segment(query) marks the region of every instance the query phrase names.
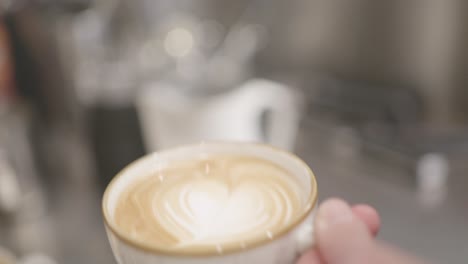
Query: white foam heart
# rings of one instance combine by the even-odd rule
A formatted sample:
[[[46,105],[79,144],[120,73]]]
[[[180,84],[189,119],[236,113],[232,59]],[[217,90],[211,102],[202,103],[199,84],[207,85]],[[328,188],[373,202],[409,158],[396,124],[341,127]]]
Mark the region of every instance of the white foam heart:
[[[188,246],[196,244],[203,245],[220,245],[231,241],[249,241],[252,237],[265,236],[272,237],[278,228],[287,224],[295,214],[299,213],[302,207],[298,184],[283,170],[264,161],[248,162],[225,158],[221,165],[216,163],[217,160],[210,160],[213,168],[207,171],[205,165],[190,166],[185,170],[164,172],[165,176],[163,181],[159,180],[159,176],[150,181],[146,180],[129,192],[137,207],[139,214],[136,218],[127,220],[134,226],[130,228],[134,234],[139,235],[145,240],[160,241],[166,246],[176,240],[174,247]],[[163,233],[171,235],[166,240]]]

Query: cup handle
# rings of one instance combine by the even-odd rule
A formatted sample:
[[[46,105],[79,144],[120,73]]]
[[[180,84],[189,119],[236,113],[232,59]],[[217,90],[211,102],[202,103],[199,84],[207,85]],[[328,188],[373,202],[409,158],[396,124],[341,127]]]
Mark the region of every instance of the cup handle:
[[[263,79],[254,79],[245,84],[243,88],[249,95],[248,98],[255,107],[252,110],[255,117],[253,125],[257,127],[259,138],[268,143],[284,149],[291,150],[294,146],[295,137],[298,129],[300,116],[299,97],[294,90],[281,84],[271,81]],[[269,114],[266,126],[262,126],[261,118],[265,112],[271,113]]]
[[[301,254],[314,247],[315,243],[315,232],[314,223],[316,212],[316,208],[311,214],[299,228],[296,233],[295,238],[297,254]]]

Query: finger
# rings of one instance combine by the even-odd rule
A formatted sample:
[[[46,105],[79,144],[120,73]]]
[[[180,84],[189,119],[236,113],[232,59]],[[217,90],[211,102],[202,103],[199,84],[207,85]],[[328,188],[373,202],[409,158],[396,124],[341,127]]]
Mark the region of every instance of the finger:
[[[396,249],[390,247],[373,239],[366,225],[347,203],[339,199],[331,199],[323,202],[318,211],[315,226],[318,252],[324,264],[363,264],[368,263],[391,264],[397,263],[404,264],[420,264],[424,262]],[[369,213],[369,209],[360,209],[357,211]]]
[[[301,256],[298,261],[297,264],[324,264],[324,262],[322,261],[320,256],[317,250],[313,249],[311,250],[310,250]]]
[[[363,204],[359,204],[352,207],[352,210],[355,216],[365,223],[369,231],[373,236],[377,235],[380,228],[380,218],[376,210],[370,206]],[[302,256],[296,264],[315,264],[315,263],[319,264],[326,263],[321,260],[320,255],[317,250],[313,249],[314,250],[310,250]]]
[[[355,216],[362,220],[366,225],[369,231],[373,236],[377,235],[380,228],[380,217],[375,209],[367,205],[361,204],[352,207],[352,210]],[[307,252],[301,256],[297,264],[316,264],[314,263],[321,264],[326,262],[321,261],[320,255],[316,249],[312,249]]]
[[[329,199],[323,203],[319,208],[315,224],[317,244],[320,254],[327,264],[356,263],[361,263],[365,256],[361,256],[372,249],[372,237],[365,223],[359,219],[361,218],[356,216],[350,206],[342,200],[338,199]]]
[[[381,223],[381,222],[380,218],[376,210],[370,206],[361,204],[360,205],[356,205],[351,208],[353,212],[358,218],[364,222],[373,236],[376,236],[379,231]]]
[[[352,207],[353,214],[365,223],[369,231],[374,236],[377,234],[380,227],[380,218],[376,210],[371,207],[367,205],[356,205]],[[320,255],[316,249],[312,249],[305,253],[299,260],[296,264],[306,264],[325,263],[321,260]]]

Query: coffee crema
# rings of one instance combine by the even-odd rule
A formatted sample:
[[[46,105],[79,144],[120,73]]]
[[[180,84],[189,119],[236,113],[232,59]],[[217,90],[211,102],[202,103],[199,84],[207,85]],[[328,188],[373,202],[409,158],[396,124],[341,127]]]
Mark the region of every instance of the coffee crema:
[[[213,248],[221,253],[225,247],[235,246],[248,247],[250,242],[261,237],[274,238],[276,232],[296,219],[303,213],[306,197],[298,182],[288,171],[273,163],[260,158],[245,156],[229,156],[225,155],[175,162],[153,174],[138,179],[128,185],[120,195],[114,213],[114,221],[120,231],[135,240],[146,245],[173,251],[186,248],[197,249]]]

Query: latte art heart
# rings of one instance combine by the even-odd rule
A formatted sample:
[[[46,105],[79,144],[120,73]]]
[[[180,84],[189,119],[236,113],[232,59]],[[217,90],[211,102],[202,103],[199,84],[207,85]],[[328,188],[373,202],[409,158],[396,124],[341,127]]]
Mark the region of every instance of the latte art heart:
[[[177,163],[136,181],[126,188],[120,197],[114,214],[116,223],[122,231],[141,242],[166,248],[201,247],[215,247],[222,252],[224,246],[236,243],[247,246],[251,240],[260,237],[274,238],[275,231],[285,226],[302,213],[305,201],[298,182],[282,168],[268,161],[252,157],[226,156],[216,157]]]

